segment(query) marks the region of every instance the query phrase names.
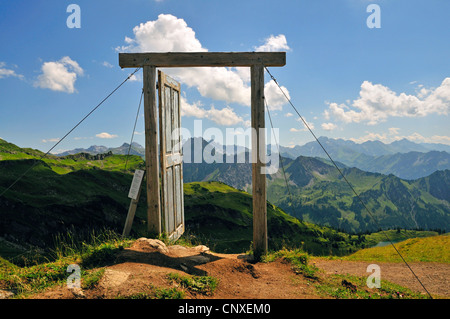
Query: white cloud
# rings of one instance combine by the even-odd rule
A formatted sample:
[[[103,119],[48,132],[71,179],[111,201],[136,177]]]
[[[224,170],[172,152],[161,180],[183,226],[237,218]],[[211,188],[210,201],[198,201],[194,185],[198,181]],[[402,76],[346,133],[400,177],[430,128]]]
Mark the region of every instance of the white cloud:
[[[417,132],[407,135],[397,135],[399,128],[388,128],[389,132],[380,134],[381,133],[368,132],[367,130],[365,135],[357,138],[350,138],[348,139],[357,143],[362,143],[368,141],[373,141],[378,140],[384,143],[390,143],[394,141],[405,139],[418,143],[440,143],[450,145],[450,136],[439,135],[435,135],[428,137],[426,137]]]
[[[44,143],[52,142],[56,142],[60,141],[60,138],[51,138],[49,139],[44,139],[40,141]]]
[[[62,58],[58,61],[50,62],[44,62],[41,68],[43,74],[39,75],[35,85],[37,87],[49,89],[55,91],[59,91],[69,93],[73,93],[76,91],[74,86],[77,76],[82,76],[84,72],[77,62],[72,60],[70,57],[67,56]]]
[[[233,109],[228,106],[222,109],[216,109],[213,105],[209,110],[202,108],[202,104],[198,101],[192,104],[188,103],[185,97],[181,96],[181,116],[190,116],[198,118],[206,118],[220,125],[226,126],[230,126],[235,125],[239,123],[244,122],[243,118],[236,114]]]
[[[136,74],[133,74],[129,79],[130,82],[142,82],[142,81],[141,77]]]
[[[4,62],[0,62],[0,79],[8,77],[15,77],[21,79],[23,79],[23,75],[19,74],[16,73],[15,70],[8,68],[6,68],[6,63]]]
[[[292,117],[293,115],[293,114],[289,112],[285,114],[285,117]]]
[[[72,139],[77,140],[82,140],[89,139],[93,139],[93,137],[75,137]]]
[[[396,136],[395,139],[398,140],[405,138],[412,141],[419,143],[440,143],[450,145],[450,136],[436,135],[434,135],[430,137],[425,137],[420,134],[416,132],[413,133],[407,136]]]
[[[390,127],[392,128],[388,128],[389,134],[390,135],[397,135],[400,129],[401,128]]]
[[[113,68],[113,65],[110,63],[106,61],[102,62],[102,65],[108,68]]]
[[[181,116],[190,116],[198,118],[205,118],[207,113],[205,109],[202,108],[202,103],[199,101],[192,103],[194,104],[189,104],[186,99],[185,97],[181,96],[180,103],[181,101]]]
[[[445,78],[439,87],[435,89],[427,89],[421,86],[419,91],[414,95],[410,95],[403,93],[398,94],[387,87],[380,84],[373,84],[368,81],[364,81],[361,86],[360,95],[358,99],[354,100],[351,106],[344,104],[328,103],[329,109],[324,112],[325,118],[328,119],[332,116],[346,123],[357,122],[367,122],[367,124],[372,125],[385,121],[389,117],[420,117],[433,114],[447,115],[450,111],[450,78]]]
[[[295,119],[298,121],[302,124],[303,128],[302,131],[308,131],[308,129],[306,125],[305,126],[305,122],[306,122],[306,123],[309,127],[311,130],[315,129],[314,123],[308,122],[304,117],[303,120],[305,121],[304,123],[301,118]]]
[[[336,129],[337,127],[337,125],[333,123],[329,122],[330,123],[322,123],[321,125],[322,129],[327,130],[325,131],[330,131]]]
[[[199,42],[194,31],[184,20],[169,14],[160,14],[157,20],[144,22],[133,28],[134,38],[125,37],[125,45],[116,48],[117,51],[126,52],[204,52],[209,51]],[[196,88],[202,96],[231,103],[237,103],[243,105],[250,106],[250,94],[251,96],[249,68],[201,67],[203,68],[184,68],[166,69],[164,71],[185,85]],[[276,109],[281,109],[281,104],[279,93],[275,92],[273,85],[268,83],[266,95],[274,100],[272,106]],[[276,43],[283,43],[282,39],[286,40],[284,36],[278,39]]]
[[[207,112],[207,118],[211,120],[220,125],[226,126],[230,126],[235,125],[243,121],[242,117],[241,117],[234,112],[232,108],[228,107],[228,106],[219,110],[214,108],[214,106],[208,111]]]
[[[169,14],[160,14],[157,20],[153,21],[148,21],[133,28],[134,39],[127,37],[126,36],[125,41],[128,45],[119,48],[120,51],[146,52],[190,52],[204,52],[208,49],[203,48],[199,40],[195,36],[195,32],[187,24],[184,20]]]
[[[265,97],[267,101],[268,106],[270,110],[281,110],[283,105],[288,102],[286,98],[277,85],[273,80],[271,80],[265,84],[264,91]],[[288,99],[290,99],[290,96],[288,90],[283,86],[281,86],[281,88],[285,93]]]
[[[103,133],[96,134],[96,137],[104,139],[110,139],[118,137],[118,135],[106,133],[107,132],[101,132]]]
[[[289,131],[292,132],[299,132],[304,131],[304,129],[290,128]]]
[[[384,142],[384,143],[388,143],[389,142],[385,133],[382,134],[370,132],[366,132],[366,135],[362,136],[358,138],[350,138],[348,139],[356,143],[362,143],[368,141],[374,141],[378,140]]]
[[[264,44],[258,47],[255,47],[255,51],[264,52],[272,52],[279,51],[290,50],[290,48],[287,44],[287,41],[285,35],[281,34],[277,36],[275,36],[271,35],[270,37],[266,38]]]

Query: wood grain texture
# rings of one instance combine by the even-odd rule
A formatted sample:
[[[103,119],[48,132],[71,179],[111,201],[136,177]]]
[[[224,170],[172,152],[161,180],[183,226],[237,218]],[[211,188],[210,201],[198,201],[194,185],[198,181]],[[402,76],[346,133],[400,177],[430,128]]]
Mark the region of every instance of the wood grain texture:
[[[161,208],[160,197],[159,174],[158,149],[158,126],[157,119],[158,119],[156,99],[156,68],[153,66],[144,66],[143,69],[144,95],[144,111],[145,133],[145,149],[147,196],[147,212],[148,232],[159,235],[162,233],[161,224]]]
[[[159,112],[160,134],[160,147],[161,179],[162,183],[161,188],[163,230],[171,240],[177,240],[184,232],[184,210],[183,201],[182,158],[181,138],[180,131],[173,131],[180,128],[181,122],[180,99],[180,84],[169,76],[165,75],[162,71],[158,71]]]
[[[266,176],[262,173],[262,169],[265,165],[265,136],[264,132],[265,126],[264,99],[264,67],[261,65],[255,65],[251,67],[251,115],[252,137],[252,187],[253,209],[253,246],[254,256],[257,260],[268,251],[267,211]]]
[[[267,66],[284,66],[286,63],[286,52],[169,52],[167,53],[119,53],[119,64],[121,68],[140,67],[146,65],[151,65],[157,67],[244,67],[249,67],[256,64],[261,64]]]

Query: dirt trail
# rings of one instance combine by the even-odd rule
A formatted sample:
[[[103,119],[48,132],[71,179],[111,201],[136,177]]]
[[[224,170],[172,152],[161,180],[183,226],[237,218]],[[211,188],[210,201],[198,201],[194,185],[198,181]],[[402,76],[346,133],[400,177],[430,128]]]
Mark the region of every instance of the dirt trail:
[[[213,276],[219,280],[219,286],[212,296],[186,293],[185,298],[248,299],[312,299],[325,298],[318,295],[313,286],[307,279],[294,273],[289,264],[279,261],[268,263],[250,263],[244,255],[211,253],[206,246],[199,246],[191,248],[176,245],[167,246],[158,240],[140,238],[131,247],[125,249],[118,255],[114,265],[106,267],[105,273],[97,286],[93,289],[79,290],[70,290],[66,287],[57,287],[45,292],[32,296],[32,298],[57,299],[82,298],[96,299],[101,298],[116,298],[120,296],[129,296],[145,291],[149,291],[151,287],[166,288],[173,288],[175,284],[167,280],[167,274],[172,273]],[[431,293],[442,295],[449,295],[448,287],[449,265],[427,264],[422,265],[414,265],[415,269],[420,277],[424,277],[424,283]],[[368,276],[366,269],[369,263],[342,262],[330,260],[314,259],[313,262],[327,273],[347,273]],[[420,289],[401,264],[381,264],[382,278],[419,291]],[[432,277],[428,274],[437,274]]]
[[[418,292],[426,293],[423,287],[414,276],[409,268],[403,263],[371,262],[332,260],[327,260],[318,258],[311,261],[318,267],[324,270],[328,274],[350,274],[360,276],[368,276],[372,273],[367,272],[367,267],[371,264],[376,263],[380,268],[381,274],[381,279],[389,281]],[[430,293],[445,297],[450,297],[450,264],[435,263],[427,262],[422,262],[418,263],[409,263],[409,265],[419,279]]]

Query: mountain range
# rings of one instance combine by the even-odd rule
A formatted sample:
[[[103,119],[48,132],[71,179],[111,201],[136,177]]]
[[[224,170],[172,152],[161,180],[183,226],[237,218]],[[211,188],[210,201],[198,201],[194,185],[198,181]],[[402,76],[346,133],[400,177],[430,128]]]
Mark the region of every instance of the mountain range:
[[[130,168],[140,168],[144,161],[138,156],[115,155],[110,152],[98,155],[80,153],[57,158],[53,155],[40,159],[42,152],[30,149],[24,149],[0,139],[0,231],[0,256],[21,257],[27,250],[53,253],[59,239],[67,237],[71,242],[83,240],[106,229],[119,233],[122,231],[130,202],[127,196],[132,178],[131,170],[124,170],[124,163],[129,160]],[[196,182],[184,184],[184,194],[186,233],[187,239],[195,238],[218,252],[239,253],[246,251],[251,245],[253,231],[252,220],[252,198],[250,194],[219,182]],[[286,247],[298,247],[315,254],[347,254],[375,243],[366,240],[364,236],[347,234],[328,227],[315,225],[298,219],[287,214],[277,207],[268,203],[268,229],[270,233],[269,247],[276,250]],[[146,235],[146,192],[142,192],[137,208],[132,231],[132,236],[141,237]],[[2,192],[20,176],[23,176],[6,193]]]
[[[335,148],[340,148],[347,152],[365,154],[371,156],[391,155],[397,153],[420,152],[425,153],[431,151],[444,151],[450,154],[450,145],[435,143],[415,143],[405,138],[400,140],[395,141],[389,144],[386,144],[380,141],[368,141],[361,143],[357,143],[350,140],[328,138],[321,135],[318,139],[328,152],[335,152]],[[323,157],[325,154],[316,141],[312,141],[300,146],[286,147],[281,146],[281,153],[286,156],[295,158],[301,155],[306,156],[318,156]]]
[[[414,180],[404,180],[392,174],[387,175],[369,172],[341,165],[341,171],[358,195],[354,194],[352,190],[333,165],[320,158],[300,156],[295,159],[281,157],[285,173],[281,168],[275,174],[267,175],[267,190],[268,200],[293,216],[315,224],[324,225],[351,232],[363,232],[396,227],[411,229],[450,229],[450,174],[450,170],[435,171],[431,175]],[[207,181],[219,181],[251,193],[252,171],[250,162],[236,164],[226,163],[225,154],[221,163],[183,163],[184,182]],[[284,176],[286,175],[288,187]],[[205,140],[203,145],[208,145]]]
[[[359,144],[349,140],[337,139],[332,139],[325,137],[321,137],[317,139],[322,144],[334,161],[337,161],[350,167],[355,167],[365,171],[386,174],[392,174],[403,179],[415,179],[427,176],[438,170],[450,169],[450,146],[442,144],[420,143],[415,143],[405,139],[386,144],[379,141],[369,141]],[[299,156],[318,157],[328,159],[327,155],[316,141],[300,146],[298,145],[291,148],[280,146],[280,152],[282,156],[294,159]]]
[[[443,230],[448,231],[450,227],[450,170],[438,170],[427,176],[412,180],[402,179],[394,175],[369,172],[339,164],[345,177],[353,186],[359,197],[355,196],[334,166],[321,158],[300,156],[296,158],[281,157],[288,182],[288,188],[281,168],[277,173],[267,176],[268,188],[267,187],[268,200],[291,215],[302,220],[351,232],[364,232],[397,227],[409,229]],[[219,153],[224,163],[212,162],[184,163],[184,182],[220,181],[238,189],[251,193],[251,166],[247,151],[245,163],[236,163],[225,159],[238,156]],[[43,161],[55,172],[60,174],[82,169],[104,169],[118,171],[125,169],[120,155],[110,155],[94,158],[90,155],[69,155],[65,157],[51,156]],[[0,159],[34,158],[40,154],[37,150],[23,149],[5,142],[5,152],[0,155]],[[133,166],[128,166],[128,172],[134,167],[143,167],[143,159],[139,156],[131,156]],[[202,140],[202,149],[210,143]],[[185,147],[185,157],[189,152]]]
[[[134,141],[131,145],[131,150],[129,143],[123,143],[121,146],[113,148],[109,148],[105,146],[100,146],[94,145],[87,148],[78,148],[71,150],[66,151],[56,154],[58,156],[63,156],[72,155],[80,153],[85,153],[93,155],[111,152],[117,155],[124,155],[128,154],[129,149],[130,150],[129,155],[138,155],[144,157],[145,153],[145,148],[139,144]]]
[[[427,176],[438,170],[450,169],[450,145],[434,143],[417,143],[404,139],[387,144],[380,141],[369,141],[362,143],[358,143],[348,140],[319,137],[320,142],[331,156],[334,161],[349,167],[355,167],[368,172],[382,173],[387,175],[392,174],[400,178],[411,180]],[[295,160],[298,156],[317,157],[329,160],[317,141],[313,141],[300,146],[289,147],[279,146],[281,156]],[[92,146],[86,149],[79,148],[61,153],[56,156],[64,156],[79,153],[97,154],[109,152],[116,154],[128,154],[129,144],[125,143],[119,147],[111,148],[103,146]],[[208,142],[217,152],[225,154],[234,148],[234,154],[249,152],[249,149],[242,146],[225,146],[213,141]],[[129,154],[145,157],[145,148],[134,141]],[[268,153],[275,149],[278,153],[277,146],[267,145]],[[184,152],[190,157],[194,149],[190,153]],[[199,139],[203,138],[193,138],[192,141]]]

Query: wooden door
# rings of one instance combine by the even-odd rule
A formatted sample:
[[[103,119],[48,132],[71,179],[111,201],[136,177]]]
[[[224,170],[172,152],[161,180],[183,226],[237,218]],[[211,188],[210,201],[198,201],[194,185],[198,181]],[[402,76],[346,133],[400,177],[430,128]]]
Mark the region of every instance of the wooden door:
[[[163,230],[171,240],[177,240],[184,232],[184,210],[183,187],[182,158],[181,134],[179,129],[181,128],[180,95],[180,84],[159,70],[158,75],[159,111],[160,139],[161,186],[162,220]]]

